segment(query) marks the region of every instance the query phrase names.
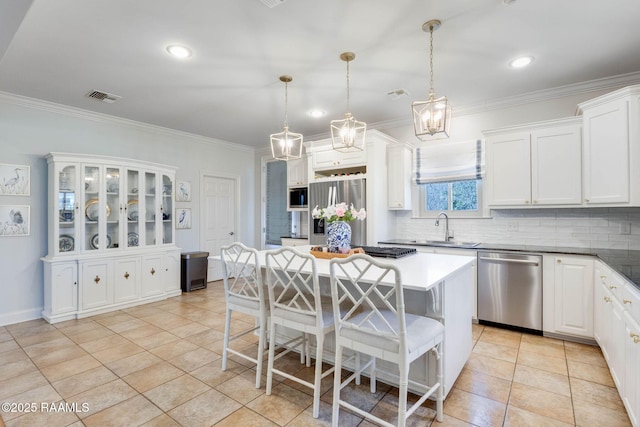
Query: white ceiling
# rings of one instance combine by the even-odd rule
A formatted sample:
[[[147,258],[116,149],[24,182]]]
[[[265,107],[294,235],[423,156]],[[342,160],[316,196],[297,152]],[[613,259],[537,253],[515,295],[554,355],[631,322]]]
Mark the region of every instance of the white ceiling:
[[[35,98],[264,149],[270,133],[280,132],[284,118],[284,85],[278,80],[281,74],[293,75],[289,88],[289,124],[292,131],[303,133],[307,138],[328,133],[329,120],[343,118],[346,110],[346,64],[338,58],[342,51],[356,52],[351,68],[351,113],[369,125],[410,120],[410,102],[426,98],[428,83],[428,34],[420,29],[425,20],[440,19],[444,25],[434,33],[435,90],[438,95],[446,95],[455,108],[482,105],[505,98],[628,73],[638,82],[640,74],[640,0],[519,0],[507,5],[501,0],[288,0],[271,9],[258,0],[0,0],[0,91]],[[194,52],[188,60],[177,60],[166,54],[165,46],[176,43],[188,45]],[[506,62],[523,53],[537,58],[529,68],[521,70],[509,69]],[[84,96],[95,89],[123,97],[111,105]],[[306,114],[313,107],[327,111],[325,118],[313,119]],[[402,88],[410,95],[394,100],[386,93]]]

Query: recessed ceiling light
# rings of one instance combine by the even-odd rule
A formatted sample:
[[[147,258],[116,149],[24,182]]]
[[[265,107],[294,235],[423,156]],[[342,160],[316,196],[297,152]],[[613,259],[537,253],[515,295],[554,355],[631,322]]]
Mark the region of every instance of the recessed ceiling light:
[[[192,51],[188,48],[184,46],[178,45],[169,45],[171,46],[167,46],[166,50],[172,55],[178,58],[182,59],[190,57],[192,55]]]
[[[323,117],[326,113],[325,111],[316,109],[317,110],[312,110],[308,112],[308,115],[314,118],[318,118]]]
[[[531,56],[522,56],[524,57],[519,57],[514,59],[509,62],[509,66],[513,68],[522,68],[527,66],[533,62],[534,58]]]

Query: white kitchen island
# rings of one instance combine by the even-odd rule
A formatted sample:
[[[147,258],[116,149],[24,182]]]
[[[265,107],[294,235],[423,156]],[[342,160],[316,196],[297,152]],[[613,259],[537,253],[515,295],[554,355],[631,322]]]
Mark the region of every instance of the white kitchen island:
[[[472,263],[475,258],[470,256],[421,253],[417,253],[397,259],[384,259],[390,263],[396,265],[401,270],[405,298],[406,312],[425,315],[442,320],[445,326],[445,331],[443,352],[444,356],[444,392],[446,397],[470,355],[472,347],[472,300],[473,290]],[[435,363],[429,363],[428,374],[424,360],[420,358],[411,364],[410,378],[420,383],[435,382]],[[330,293],[329,281],[330,273],[328,259],[316,258],[316,264],[323,292]],[[395,385],[393,366],[379,361],[377,365],[379,380]],[[330,335],[325,342],[324,360],[328,363],[334,364],[334,344]],[[265,263],[265,251],[259,251],[259,261],[263,267]],[[312,246],[302,246],[294,248],[302,252],[308,252]],[[209,256],[210,262],[220,262],[220,256]]]

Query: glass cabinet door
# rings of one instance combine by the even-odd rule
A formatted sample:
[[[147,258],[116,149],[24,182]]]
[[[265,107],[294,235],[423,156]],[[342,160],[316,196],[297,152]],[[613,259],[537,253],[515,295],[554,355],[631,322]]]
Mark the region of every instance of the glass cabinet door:
[[[154,245],[162,242],[157,242],[156,235],[157,228],[156,223],[162,219],[157,217],[157,191],[158,191],[155,173],[145,172],[145,199],[144,203],[145,213],[145,245]]]
[[[127,170],[126,198],[127,200],[125,208],[126,234],[127,247],[136,247],[140,245],[140,238],[141,222],[144,218],[144,215],[140,215],[139,191],[140,185],[140,172],[137,170]]]
[[[115,167],[106,167],[104,180],[105,188],[107,210],[106,223],[105,249],[112,250],[120,247],[121,215],[123,208],[120,195],[120,169]]]
[[[58,171],[58,181],[57,185],[58,203],[58,216],[56,221],[53,222],[57,224],[58,249],[58,253],[75,252],[82,248],[76,246],[76,240],[78,236],[76,232],[76,225],[80,219],[75,217],[79,211],[77,197],[77,165],[61,165]]]
[[[106,220],[110,213],[111,207],[107,204],[103,202],[103,208],[107,212],[101,212],[100,205],[99,191],[101,187],[100,182],[100,167],[96,166],[85,166],[83,175],[84,187],[84,195],[83,199],[85,203],[84,208],[84,237],[85,241],[83,246],[87,250],[98,250],[103,245],[108,246],[108,242],[102,242],[100,236],[100,222]]]
[[[162,224],[163,243],[173,243],[173,202],[172,204],[173,196],[173,183],[168,175],[162,175],[162,207],[161,205],[163,223]]]

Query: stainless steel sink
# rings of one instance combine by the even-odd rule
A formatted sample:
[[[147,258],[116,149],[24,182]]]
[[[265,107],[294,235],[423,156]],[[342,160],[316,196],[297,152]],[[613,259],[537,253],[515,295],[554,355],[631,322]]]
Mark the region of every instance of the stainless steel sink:
[[[447,247],[466,248],[472,248],[481,244],[478,242],[473,242],[451,241],[445,241],[423,240],[413,240],[410,242],[418,245],[433,246]]]

